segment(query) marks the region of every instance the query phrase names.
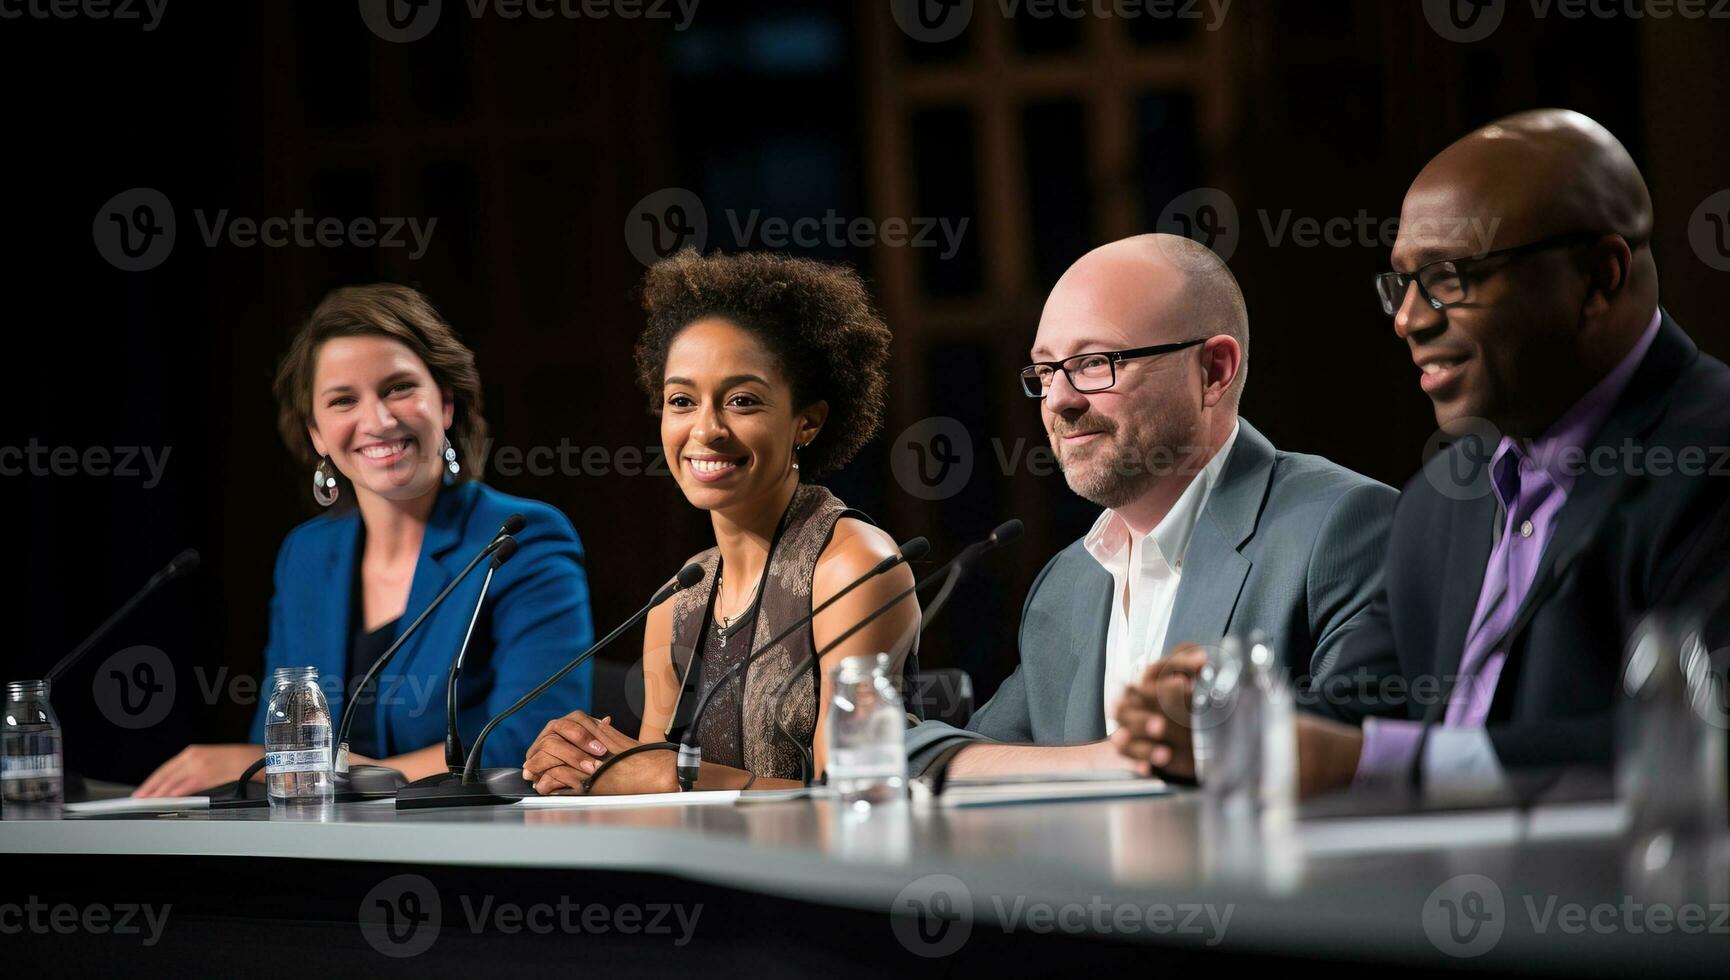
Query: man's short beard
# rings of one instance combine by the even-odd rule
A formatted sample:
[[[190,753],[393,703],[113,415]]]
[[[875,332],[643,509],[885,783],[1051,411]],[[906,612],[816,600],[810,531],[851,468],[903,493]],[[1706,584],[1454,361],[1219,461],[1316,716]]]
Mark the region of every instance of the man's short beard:
[[[1097,506],[1113,510],[1126,506],[1143,496],[1155,483],[1172,472],[1155,461],[1172,460],[1178,472],[1190,466],[1191,455],[1198,450],[1199,425],[1189,425],[1169,415],[1151,419],[1145,425],[1123,424],[1107,437],[1115,440],[1115,451],[1109,459],[1090,459],[1078,465],[1068,464],[1060,451],[1057,456],[1067,482],[1073,492]]]
[[[1127,505],[1142,496],[1157,478],[1129,446],[1121,446],[1110,460],[1092,460],[1079,466],[1063,465],[1062,469],[1067,483],[1073,492],[1101,508],[1114,509]]]

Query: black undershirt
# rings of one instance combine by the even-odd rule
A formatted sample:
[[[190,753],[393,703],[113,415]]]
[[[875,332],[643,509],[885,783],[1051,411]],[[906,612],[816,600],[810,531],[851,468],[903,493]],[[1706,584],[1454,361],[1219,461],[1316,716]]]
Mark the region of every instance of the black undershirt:
[[[353,700],[360,682],[372,664],[395,641],[400,616],[370,632],[366,630],[359,567],[357,560],[350,620],[354,627],[349,641],[346,692]],[[353,721],[350,729],[349,746],[353,753],[375,759],[384,757],[375,714],[379,696],[378,678],[355,700]]]

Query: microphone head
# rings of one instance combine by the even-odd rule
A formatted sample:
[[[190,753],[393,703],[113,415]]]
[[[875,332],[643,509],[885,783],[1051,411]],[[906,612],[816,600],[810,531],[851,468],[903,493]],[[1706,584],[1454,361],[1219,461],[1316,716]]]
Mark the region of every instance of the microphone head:
[[[904,562],[912,562],[922,559],[930,550],[930,542],[924,536],[918,536],[900,545],[900,559]]]
[[[491,563],[493,568],[497,569],[512,558],[518,549],[518,542],[516,538],[507,534],[500,541],[493,555]]]
[[[690,588],[700,582],[705,577],[705,571],[699,563],[690,563],[680,569],[675,578],[680,589]]]
[[[991,547],[999,547],[1012,542],[1021,536],[1024,530],[1024,524],[1018,519],[1011,519],[998,526],[991,534],[988,540]]]
[[[169,563],[167,570],[170,575],[177,576],[194,570],[199,567],[201,560],[200,554],[194,549],[189,548],[181,552]]]
[[[500,535],[514,535],[520,532],[526,525],[526,519],[521,513],[511,515],[506,519],[501,528]]]

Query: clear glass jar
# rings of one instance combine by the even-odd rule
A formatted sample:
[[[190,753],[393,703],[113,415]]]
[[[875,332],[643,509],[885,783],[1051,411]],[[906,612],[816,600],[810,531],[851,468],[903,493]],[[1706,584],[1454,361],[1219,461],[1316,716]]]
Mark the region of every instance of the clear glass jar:
[[[63,742],[60,724],[49,702],[49,684],[43,680],[7,682],[3,712],[0,716],[0,802],[11,816],[25,815],[27,809],[59,806],[64,800]]]
[[[307,805],[330,805],[334,798],[332,767],[332,728],[329,708],[315,667],[288,667],[275,669],[266,720],[266,782],[269,799],[273,808]]]
[[[826,735],[828,784],[836,790],[844,804],[866,806],[907,797],[906,715],[901,694],[891,674],[892,659],[886,654],[849,656],[831,671],[832,694]]]

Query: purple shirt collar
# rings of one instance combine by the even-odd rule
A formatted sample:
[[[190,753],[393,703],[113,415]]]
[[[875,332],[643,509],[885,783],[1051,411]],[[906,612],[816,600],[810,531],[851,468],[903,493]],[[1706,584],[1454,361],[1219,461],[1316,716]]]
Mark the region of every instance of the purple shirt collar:
[[[1570,490],[1578,467],[1568,465],[1568,457],[1578,455],[1598,433],[1657,336],[1662,319],[1661,310],[1655,310],[1650,323],[1622,360],[1548,429],[1544,435],[1523,448],[1514,437],[1503,437],[1492,457],[1491,473],[1501,472],[1502,460],[1509,452],[1519,449],[1523,456],[1542,468],[1565,494]]]

